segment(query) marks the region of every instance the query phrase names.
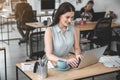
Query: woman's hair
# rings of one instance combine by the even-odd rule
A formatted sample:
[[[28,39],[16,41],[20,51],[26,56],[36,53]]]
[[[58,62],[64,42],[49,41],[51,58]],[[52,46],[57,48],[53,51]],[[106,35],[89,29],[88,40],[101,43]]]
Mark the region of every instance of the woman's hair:
[[[21,1],[28,1],[26,0],[18,0]]]
[[[71,12],[71,11],[75,12],[75,8],[74,7],[71,3],[67,2],[65,2],[61,4],[55,14],[53,18],[53,21],[51,25],[49,26],[53,26],[59,23],[60,17],[61,15],[67,13],[67,12]]]
[[[95,3],[91,0],[86,3],[88,4],[93,4]]]

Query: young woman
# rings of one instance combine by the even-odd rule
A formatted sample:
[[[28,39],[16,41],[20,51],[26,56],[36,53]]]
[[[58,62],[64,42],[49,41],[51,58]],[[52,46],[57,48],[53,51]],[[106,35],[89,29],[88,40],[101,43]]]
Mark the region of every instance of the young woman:
[[[81,16],[85,16],[92,17],[94,14],[93,5],[94,7],[94,2],[92,1],[88,1],[86,5],[82,8],[81,7],[80,14]]]
[[[57,62],[58,60],[63,59],[63,57],[67,56],[72,48],[73,47],[74,47],[75,53],[75,57],[69,58],[71,59],[66,59],[68,64],[73,67],[73,68],[78,66],[79,59],[82,57],[80,48],[79,43],[78,35],[76,30],[74,26],[71,23],[74,17],[74,15],[75,9],[73,5],[67,2],[65,2],[61,4],[58,9],[53,19],[53,21],[51,25],[47,29],[45,33],[45,41],[44,39],[45,45],[45,51],[47,56],[49,60]]]

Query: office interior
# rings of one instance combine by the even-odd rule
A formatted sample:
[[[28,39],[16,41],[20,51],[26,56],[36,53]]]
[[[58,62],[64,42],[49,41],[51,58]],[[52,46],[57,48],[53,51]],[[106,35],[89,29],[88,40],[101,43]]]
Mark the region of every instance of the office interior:
[[[16,63],[18,63],[25,62],[29,57],[30,52],[29,43],[28,46],[27,44],[28,48],[26,47],[26,43],[21,43],[23,44],[19,45],[19,40],[21,37],[16,27],[16,24],[14,19],[9,20],[11,21],[4,20],[4,22],[3,23],[1,16],[0,19],[0,25],[5,25],[1,27],[0,28],[3,31],[1,32],[0,30],[0,48],[3,48],[3,50],[0,50],[0,80],[16,80]],[[119,10],[120,4],[119,6],[120,0],[93,0],[94,2],[94,7],[93,7],[95,12],[100,12],[105,11],[107,15],[108,12],[109,14],[109,11],[113,11],[117,16],[113,21],[120,26],[120,8]],[[15,13],[13,12],[12,11],[12,7],[13,9],[18,1],[19,0],[1,0],[0,3],[0,16],[4,14],[6,15],[13,14]],[[78,11],[90,0],[55,0],[55,9],[57,9],[61,3],[65,2],[69,2],[73,4],[75,7],[76,11]],[[27,0],[28,3],[32,6],[33,10],[36,10],[37,12],[37,14],[52,14],[53,12],[53,8],[52,10],[48,10],[47,13],[43,10],[42,12],[41,7],[41,0]],[[95,80],[116,80],[116,76],[119,74],[115,72],[116,73],[104,74],[106,75],[97,76],[96,75]],[[41,18],[37,17],[38,21],[42,23],[49,18],[52,22],[52,16],[50,15],[46,16],[42,16]],[[112,45],[111,48],[113,51],[117,52],[117,48],[119,48],[115,45],[120,44],[120,42],[119,41],[115,42],[112,42],[111,45]],[[22,72],[19,72],[19,79],[22,80],[29,80],[29,78],[25,76]],[[4,54],[5,54],[4,50],[6,50],[6,60],[7,76],[5,76],[5,65]],[[44,50],[44,44],[43,37],[40,44],[41,44],[42,49],[41,47],[41,50]],[[8,32],[9,32],[9,39],[10,37],[9,43],[9,45],[7,40],[6,41],[2,41],[2,37],[3,39],[7,39],[8,38]],[[81,47],[88,49],[88,46],[91,46],[87,44],[88,45],[84,45]],[[8,22],[9,24],[9,31],[8,31],[7,32]],[[85,80],[93,80],[90,78],[86,78],[88,79],[82,79]],[[120,32],[120,29],[118,28],[117,28],[119,32]],[[46,30],[44,29],[40,29],[44,31]],[[6,10],[4,11],[2,13],[2,10]],[[119,34],[120,36],[120,33]]]

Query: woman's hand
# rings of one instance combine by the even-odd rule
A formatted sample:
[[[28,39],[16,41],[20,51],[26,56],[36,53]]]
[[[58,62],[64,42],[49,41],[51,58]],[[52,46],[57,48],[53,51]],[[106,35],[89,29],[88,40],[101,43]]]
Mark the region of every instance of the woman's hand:
[[[73,68],[77,67],[79,62],[76,58],[71,58],[67,60],[67,63]]]
[[[82,54],[77,54],[76,57],[77,60],[80,60],[78,59],[82,60],[83,59],[83,55]]]

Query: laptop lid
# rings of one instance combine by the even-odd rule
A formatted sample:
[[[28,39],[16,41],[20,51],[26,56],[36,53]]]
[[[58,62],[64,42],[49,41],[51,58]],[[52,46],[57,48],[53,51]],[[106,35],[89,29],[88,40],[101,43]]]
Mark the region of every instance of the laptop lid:
[[[104,46],[99,48],[89,50],[84,52],[83,53],[84,58],[82,59],[78,67],[79,68],[83,68],[96,63],[98,62],[100,57],[102,57],[104,52],[107,47],[108,46]]]
[[[106,12],[95,12],[92,18],[92,21],[97,21],[101,18],[104,18]]]

